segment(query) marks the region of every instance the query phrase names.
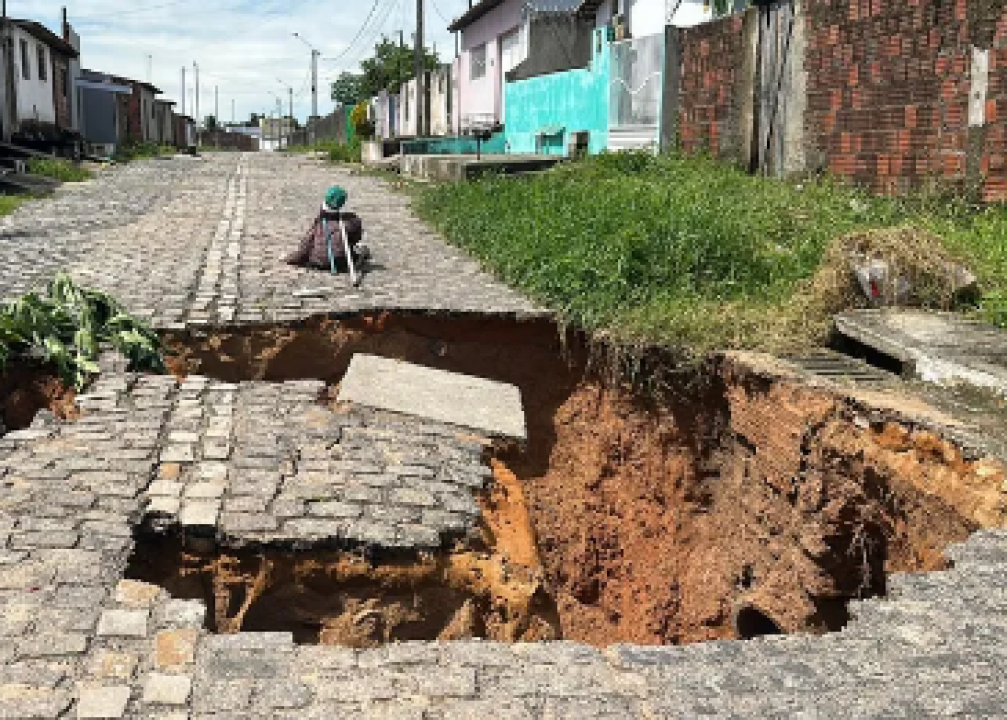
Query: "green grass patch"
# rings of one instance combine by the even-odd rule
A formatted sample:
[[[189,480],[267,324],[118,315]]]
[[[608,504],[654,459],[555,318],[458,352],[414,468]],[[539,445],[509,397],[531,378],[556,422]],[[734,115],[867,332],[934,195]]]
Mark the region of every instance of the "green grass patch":
[[[151,142],[140,142],[120,145],[114,157],[115,162],[120,163],[126,163],[137,160],[154,158],[163,155],[174,155],[178,150],[174,147]]]
[[[45,158],[31,158],[28,163],[28,169],[30,173],[55,179],[64,182],[79,182],[87,180],[93,177],[91,172],[64,158],[52,157]]]
[[[0,195],[0,217],[8,215],[13,212],[19,207],[30,199],[29,197],[22,195]]]
[[[454,243],[472,252],[505,281],[587,329],[604,332],[624,343],[657,343],[699,352],[715,348],[778,349],[821,342],[825,319],[841,294],[826,288],[824,259],[834,258],[838,238],[867,230],[909,227],[937,235],[948,253],[961,258],[980,278],[985,293],[981,305],[988,318],[1007,324],[1007,210],[1001,207],[980,210],[939,198],[883,199],[826,179],[795,183],[754,177],[705,157],[622,153],[597,156],[532,177],[492,177],[473,182],[435,185],[418,190],[417,208]],[[941,254],[930,247],[928,258]]]

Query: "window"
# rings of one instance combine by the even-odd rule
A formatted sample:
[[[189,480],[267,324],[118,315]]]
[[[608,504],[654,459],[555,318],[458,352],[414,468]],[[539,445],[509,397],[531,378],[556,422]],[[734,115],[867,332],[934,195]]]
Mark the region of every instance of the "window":
[[[60,70],[61,75],[62,89],[63,95],[65,99],[69,100],[70,92],[70,88],[68,72],[66,68]]]
[[[21,57],[22,75],[25,80],[31,80],[30,71],[30,63],[28,43],[26,39],[21,39],[20,42]]]
[[[476,80],[485,76],[486,72],[486,44],[484,43],[470,50],[470,80]]]
[[[45,47],[40,44],[37,48],[39,79],[44,82],[47,80],[47,73],[46,52]]]

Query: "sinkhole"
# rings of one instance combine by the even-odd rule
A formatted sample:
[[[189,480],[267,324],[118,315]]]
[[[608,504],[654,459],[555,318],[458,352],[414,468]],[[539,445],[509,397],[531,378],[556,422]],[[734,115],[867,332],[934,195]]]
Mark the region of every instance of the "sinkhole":
[[[875,410],[839,391],[810,385],[761,356],[729,355],[686,366],[657,351],[627,355],[542,320],[384,314],[312,321],[298,326],[167,334],[173,372],[233,381],[323,380],[336,389],[354,353],[368,353],[514,384],[523,391],[529,443],[487,451],[495,479],[481,500],[486,526],[481,543],[441,548],[415,557],[360,557],[327,551],[272,548],[194,551],[177,539],[141,536],[130,569],[131,577],[164,586],[175,596],[206,600],[215,632],[288,630],[299,640],[367,647],[386,642],[481,637],[507,642],[564,639],[602,647],[616,643],[679,644],[784,633],[836,631],[849,622],[848,602],[886,594],[889,574],[943,569],[943,549],[990,523],[992,508],[1001,507],[1000,482],[946,440],[891,408]],[[491,498],[501,490],[518,499],[502,515]]]

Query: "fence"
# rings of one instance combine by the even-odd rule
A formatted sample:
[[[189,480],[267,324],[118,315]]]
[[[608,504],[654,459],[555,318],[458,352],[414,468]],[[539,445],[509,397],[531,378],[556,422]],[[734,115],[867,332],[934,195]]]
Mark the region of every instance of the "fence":
[[[662,68],[665,37],[659,34],[636,39],[613,43],[611,50],[611,65],[609,89],[609,149],[615,150],[658,145],[661,109],[662,81]]]
[[[727,18],[686,29],[668,28],[661,137],[664,147],[677,146],[689,151],[704,150],[732,159],[748,168],[774,174],[830,172],[888,194],[927,188],[942,188],[966,193],[988,201],[1007,201],[1007,3],[987,0],[917,0],[913,2],[868,2],[864,0],[776,0]]]

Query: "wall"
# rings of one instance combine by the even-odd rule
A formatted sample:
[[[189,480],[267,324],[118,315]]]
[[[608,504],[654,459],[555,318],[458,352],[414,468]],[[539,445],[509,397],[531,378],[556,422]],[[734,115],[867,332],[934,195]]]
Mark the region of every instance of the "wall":
[[[827,172],[885,194],[905,193],[933,187],[991,201],[1007,201],[1007,4],[998,0],[917,0],[911,3],[880,3],[867,0],[797,0],[797,19],[787,37],[791,60],[781,82],[762,77],[756,67],[760,22],[758,9],[690,29],[675,30],[666,70],[665,107],[677,106],[662,130],[666,147],[676,143],[687,151],[707,150],[753,168],[760,149],[752,138],[766,135],[759,128],[779,86],[787,89],[782,101],[783,158],[779,170],[786,173]]]
[[[632,37],[643,37],[663,32],[665,25],[665,17],[666,11],[665,0],[630,0],[628,12],[629,29]]]
[[[967,111],[970,80],[969,8],[977,2],[924,0],[913,3],[889,3],[876,7],[864,7],[859,3],[806,0],[807,26],[808,113],[806,121],[809,134],[811,164],[885,192],[905,191],[921,187],[940,177],[942,184],[965,188],[968,135]]]
[[[51,49],[17,26],[12,26],[14,65],[14,74],[16,81],[17,113],[19,121],[36,120],[43,123],[55,123],[56,117],[54,104]],[[25,80],[22,73],[20,44],[22,39],[28,42],[29,79]],[[45,47],[47,72],[45,81],[40,80],[38,70],[37,50],[39,46]]]
[[[743,165],[750,163],[754,69],[754,37],[758,11],[752,11],[690,28],[676,29],[669,32],[668,57],[679,64],[679,91],[676,98],[665,97],[663,138],[666,147],[672,141],[687,152],[708,151]],[[665,67],[665,78],[671,78],[674,67]]]
[[[68,58],[50,51],[50,71],[52,76],[53,98],[56,122],[59,128],[72,129],[72,103],[70,89],[70,71]]]
[[[563,138],[543,150],[551,154],[565,154],[566,140],[571,132],[586,131],[590,132],[589,149],[592,153],[604,150],[607,144],[610,44],[604,40],[604,29],[594,30],[596,39],[601,36],[600,49],[593,58],[589,68],[549,74],[507,84],[505,131],[511,153],[531,153],[537,150],[536,134],[543,128],[549,126],[564,126]]]
[[[402,85],[399,93],[400,103],[398,109],[397,129],[399,137],[415,137],[417,133],[417,82],[413,79]]]
[[[427,74],[427,86],[429,90],[429,100],[430,106],[428,135],[435,136],[443,136],[449,134],[451,126],[451,96],[452,86],[451,65],[445,65]]]
[[[459,86],[457,107],[463,126],[467,115],[485,115],[500,119],[502,88],[501,76],[499,67],[500,57],[499,36],[520,26],[522,22],[522,3],[518,0],[508,0],[463,30],[461,34],[461,54],[458,65]],[[486,57],[486,73],[477,80],[471,80],[470,57],[471,49],[487,42]]]

